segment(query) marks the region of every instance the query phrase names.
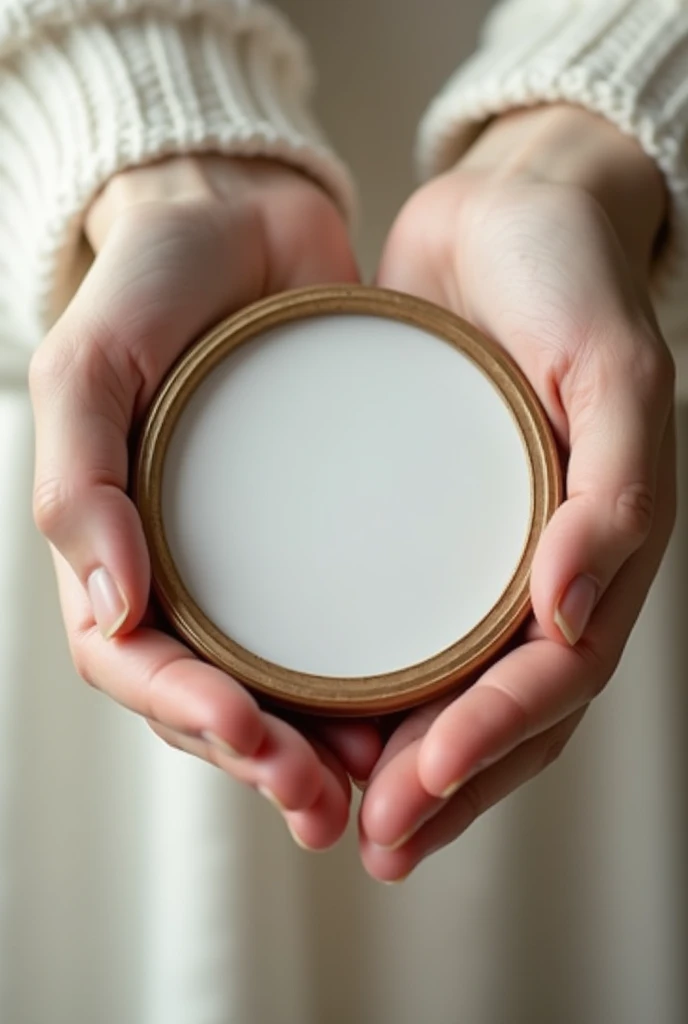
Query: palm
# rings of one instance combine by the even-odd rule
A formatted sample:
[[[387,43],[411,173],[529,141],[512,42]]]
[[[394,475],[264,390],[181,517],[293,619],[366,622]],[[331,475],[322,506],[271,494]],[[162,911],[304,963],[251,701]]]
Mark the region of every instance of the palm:
[[[531,586],[535,614],[522,643],[490,668],[462,697],[411,713],[392,737],[376,769],[361,811],[362,851],[368,871],[379,877],[399,877],[425,856],[461,833],[477,815],[545,767],[564,747],[592,699],[610,678],[661,558],[672,525],[673,469],[669,395],[663,380],[663,352],[640,282],[642,266],[628,264],[606,219],[590,200],[566,188],[535,186],[489,187],[467,174],[454,173],[432,183],[412,199],[392,231],[377,277],[381,285],[417,294],[452,309],[498,340],[510,353],[534,385],[568,458],[568,498],[551,522],[536,553]],[[555,619],[556,604],[580,562],[603,543],[600,521],[608,497],[627,548],[615,555],[622,567],[610,584],[581,643],[567,646]],[[599,439],[618,435],[618,424],[630,403],[616,379],[627,372],[657,414],[628,438],[611,467],[605,464]],[[647,513],[644,460],[653,449],[659,450],[657,473],[664,500],[654,517]],[[630,319],[635,327],[619,346],[612,343]]]

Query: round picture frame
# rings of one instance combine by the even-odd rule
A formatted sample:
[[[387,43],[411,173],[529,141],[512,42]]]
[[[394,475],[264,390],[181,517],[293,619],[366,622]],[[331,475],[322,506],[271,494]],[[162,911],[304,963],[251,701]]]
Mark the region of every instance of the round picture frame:
[[[181,357],[161,386],[142,424],[133,467],[133,498],[139,510],[151,558],[152,586],[160,605],[174,631],[198,656],[223,670],[267,700],[293,709],[328,715],[366,716],[394,712],[429,701],[457,688],[491,660],[512,639],[531,611],[529,582],[532,559],[543,530],[563,498],[563,479],[557,446],[549,422],[529,382],[510,356],[499,346],[456,315],[423,300],[383,289],[344,285],[314,287],[280,294],[243,309],[208,332]],[[199,606],[181,576],[166,538],[162,494],[166,453],[177,424],[193,393],[223,361],[241,346],[276,327],[301,320],[340,314],[380,317],[417,327],[454,347],[487,377],[508,407],[518,429],[528,461],[531,483],[530,527],[519,563],[497,602],[472,630],[441,652],[417,664],[393,672],[363,676],[320,676],[290,669],[260,657],[225,634]]]

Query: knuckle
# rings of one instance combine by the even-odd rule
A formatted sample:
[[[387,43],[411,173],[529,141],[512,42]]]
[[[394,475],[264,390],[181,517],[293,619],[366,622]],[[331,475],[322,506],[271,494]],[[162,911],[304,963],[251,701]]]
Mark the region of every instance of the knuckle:
[[[137,712],[146,718],[161,723],[168,721],[170,703],[176,692],[183,689],[184,673],[187,666],[187,661],[156,660],[141,666],[139,678]]]
[[[526,701],[515,687],[503,685],[497,685],[493,683],[482,683],[483,690],[491,692],[499,702],[499,716],[509,723],[509,732],[515,746],[526,740],[531,729],[531,712]]]
[[[78,325],[72,330],[62,323],[54,328],[33,355],[29,369],[29,387],[34,404],[49,401],[68,388],[71,397],[85,408],[107,408],[119,421],[122,415],[126,415],[131,404],[128,396],[140,386],[138,369],[126,346],[118,344],[114,333],[104,318],[81,315]]]
[[[575,348],[575,357],[562,380],[562,393],[582,412],[596,410],[606,401],[610,392],[619,391],[619,382],[623,381],[624,391],[647,417],[649,412],[661,416],[669,413],[675,391],[676,369],[670,350],[660,337],[648,329],[633,338],[619,329],[617,325],[607,326],[606,331],[594,322],[580,337]]]
[[[649,344],[641,345],[635,354],[634,365],[636,378],[639,382],[644,393],[650,398],[668,405],[674,394],[676,378],[676,367],[672,356],[667,346],[659,340],[653,337]]]
[[[28,379],[30,392],[34,398],[39,397],[48,389],[53,390],[65,377],[73,361],[75,353],[73,347],[65,338],[55,331],[47,335],[42,344],[37,348],[32,357],[29,366]]]
[[[642,326],[633,334],[619,333],[618,328],[612,328],[609,340],[609,351],[606,356],[607,370],[610,379],[624,381],[629,394],[634,397],[645,414],[667,415],[673,401],[676,378],[676,367],[671,352],[661,336],[648,324]]]
[[[655,509],[655,499],[653,491],[648,485],[639,482],[625,485],[617,495],[614,512],[615,524],[620,533],[641,544],[649,533],[654,519]]]
[[[69,514],[71,502],[65,481],[61,478],[51,477],[37,482],[34,489],[33,498],[33,513],[34,521],[38,529],[44,536],[53,539],[60,533]]]

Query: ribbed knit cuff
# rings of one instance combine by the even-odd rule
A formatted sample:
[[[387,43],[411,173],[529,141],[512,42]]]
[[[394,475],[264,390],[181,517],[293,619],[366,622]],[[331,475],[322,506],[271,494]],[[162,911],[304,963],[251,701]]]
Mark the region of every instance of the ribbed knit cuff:
[[[36,343],[64,301],[64,283],[72,277],[79,252],[83,215],[95,193],[114,173],[170,154],[208,151],[279,159],[306,172],[330,193],[346,215],[354,206],[353,188],[347,170],[328,147],[308,111],[310,75],[302,44],[279,15],[264,7],[239,0],[174,0],[146,2],[146,13],[134,13],[142,4],[132,0],[8,0],[0,14],[0,328]],[[29,7],[35,16],[31,23],[20,19]],[[101,12],[112,20],[93,20]]]
[[[488,120],[508,110],[548,102],[570,102],[607,118],[625,133],[634,136],[664,174],[671,196],[669,241],[656,272],[655,297],[665,333],[673,335],[686,330],[688,277],[688,24],[688,6],[680,0],[515,0],[499,6],[489,20],[480,49],[455,75],[429,109],[421,125],[418,141],[418,161],[424,178],[449,168],[467,150]]]

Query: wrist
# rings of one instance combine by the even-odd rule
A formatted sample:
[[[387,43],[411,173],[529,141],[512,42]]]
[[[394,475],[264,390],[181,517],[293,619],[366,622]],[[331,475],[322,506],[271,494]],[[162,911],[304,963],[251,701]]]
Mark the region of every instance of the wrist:
[[[94,249],[99,250],[119,216],[134,206],[151,203],[216,203],[222,206],[259,206],[262,196],[277,185],[317,192],[326,195],[319,185],[300,171],[280,162],[262,158],[231,157],[215,154],[195,154],[170,157],[118,173],[109,180],[93,201],[86,215],[85,232]]]
[[[558,104],[513,112],[493,120],[457,165],[457,170],[475,172],[494,180],[536,182],[565,185],[580,189],[593,197],[605,211],[622,245],[634,259],[649,264],[667,213],[667,195],[662,175],[655,163],[632,137],[625,135],[609,122],[581,108]]]

